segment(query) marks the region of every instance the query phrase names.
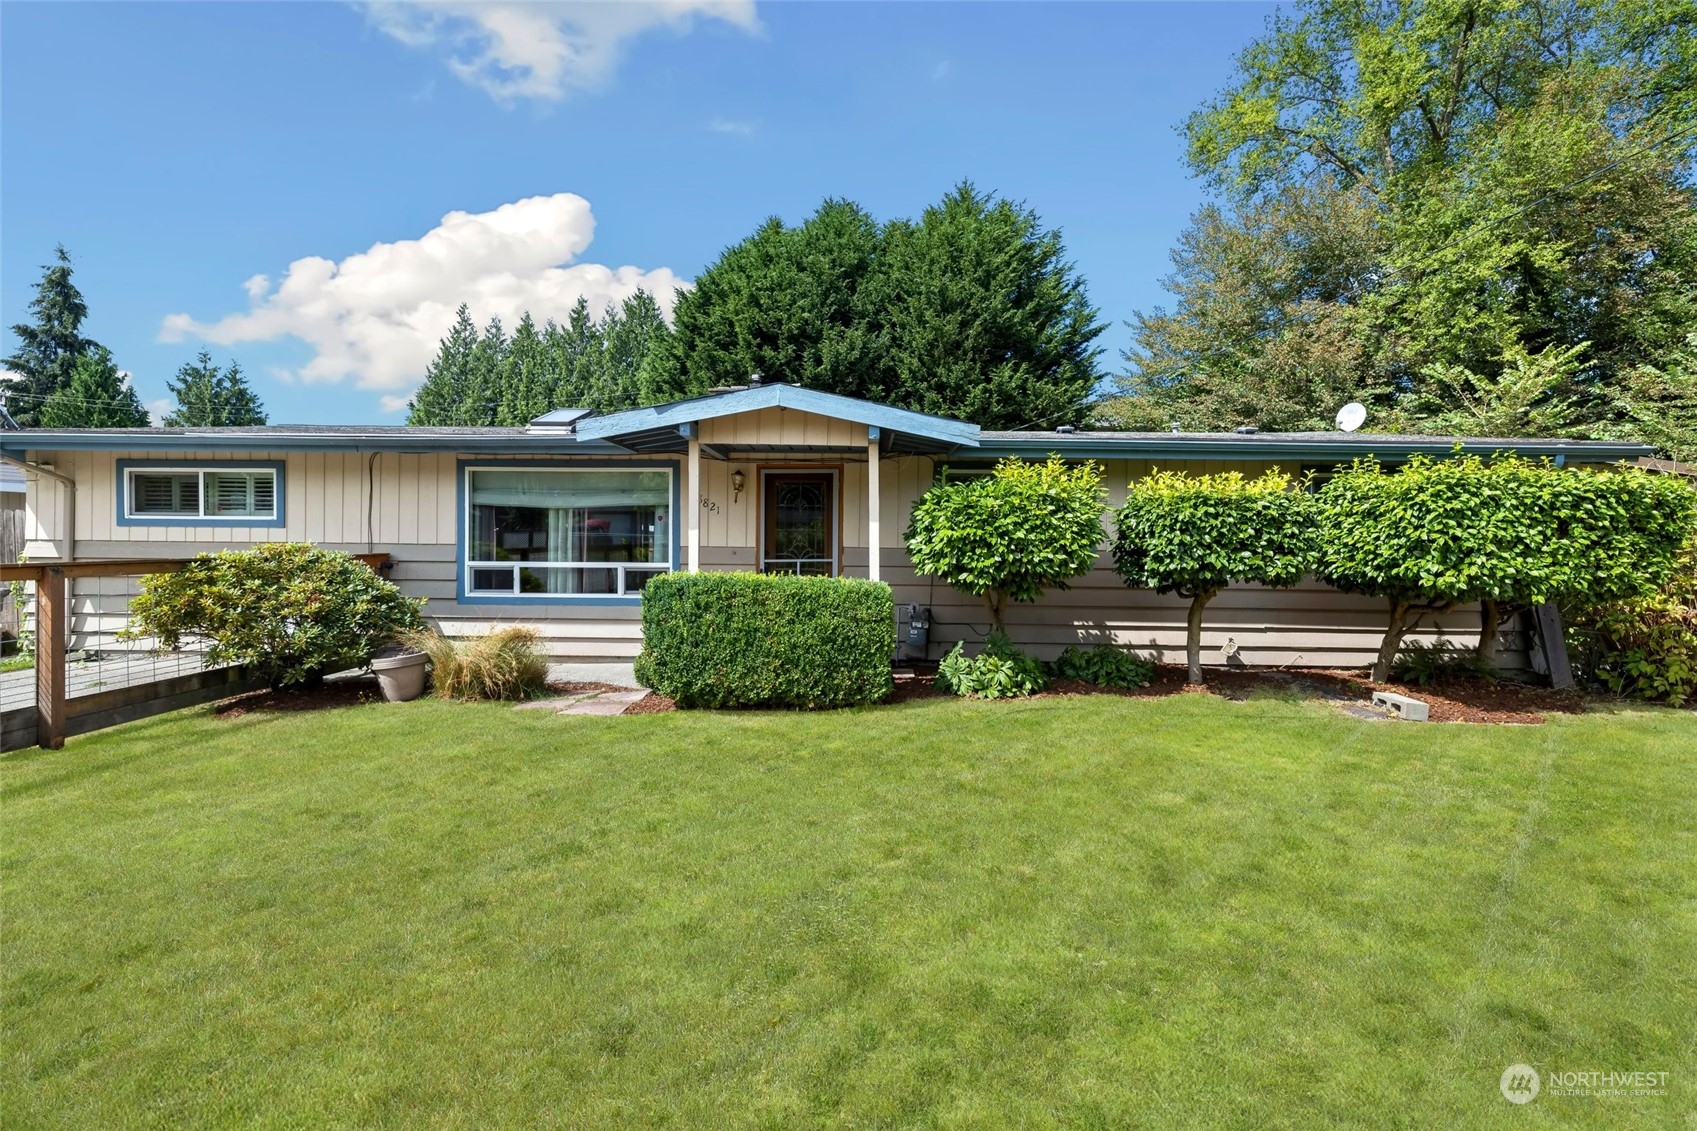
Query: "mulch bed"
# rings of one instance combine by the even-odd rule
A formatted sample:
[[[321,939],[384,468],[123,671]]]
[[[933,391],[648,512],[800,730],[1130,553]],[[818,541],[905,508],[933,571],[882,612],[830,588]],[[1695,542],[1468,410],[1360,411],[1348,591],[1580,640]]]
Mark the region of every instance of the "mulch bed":
[[[650,691],[644,698],[628,706],[622,714],[627,715],[653,714],[673,711],[678,709],[674,700]]]
[[[1112,695],[1130,698],[1157,698],[1181,694],[1210,694],[1239,702],[1259,693],[1292,693],[1337,703],[1368,706],[1374,690],[1391,690],[1429,703],[1431,722],[1539,724],[1551,713],[1577,713],[1585,709],[1585,696],[1576,690],[1556,690],[1504,681],[1458,679],[1426,688],[1373,683],[1363,671],[1312,669],[1253,670],[1207,669],[1203,688],[1187,685],[1183,666],[1159,665],[1149,686],[1132,689],[1107,689],[1079,681],[1053,679],[1047,690],[1032,698],[1053,698],[1080,695]],[[899,676],[891,703],[949,695],[937,689],[931,674]]]
[[[1366,707],[1374,690],[1392,690],[1429,703],[1431,721],[1500,724],[1541,724],[1549,714],[1580,713],[1588,700],[1579,690],[1557,690],[1512,682],[1462,678],[1423,688],[1393,684],[1374,684],[1362,671],[1323,669],[1208,669],[1201,689],[1187,685],[1183,666],[1158,665],[1150,685],[1134,689],[1106,689],[1078,681],[1052,680],[1047,690],[1032,698],[1057,698],[1081,695],[1107,695],[1131,698],[1156,698],[1186,694],[1210,694],[1238,702],[1262,693],[1296,694],[1342,705]],[[318,687],[255,691],[221,701],[214,707],[217,717],[233,719],[260,712],[294,712],[335,708],[382,701],[374,679],[351,679],[326,682]],[[897,675],[890,703],[953,696],[936,688],[933,673],[903,673]],[[651,692],[625,709],[624,715],[652,714],[677,710],[674,700]],[[549,691],[558,694],[589,691],[623,691],[631,689],[598,682],[550,682]]]
[[[326,682],[314,687],[277,690],[262,689],[219,701],[214,708],[216,717],[228,719],[240,718],[250,714],[266,712],[296,712],[329,709],[383,701],[374,679],[350,679]]]

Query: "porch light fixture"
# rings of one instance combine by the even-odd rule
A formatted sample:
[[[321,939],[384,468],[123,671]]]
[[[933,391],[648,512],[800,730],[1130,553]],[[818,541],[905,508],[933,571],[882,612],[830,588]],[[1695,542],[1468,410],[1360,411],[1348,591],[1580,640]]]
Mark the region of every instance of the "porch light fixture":
[[[737,500],[745,486],[746,478],[745,473],[740,469],[734,469],[731,475],[731,485],[733,489],[733,501]]]

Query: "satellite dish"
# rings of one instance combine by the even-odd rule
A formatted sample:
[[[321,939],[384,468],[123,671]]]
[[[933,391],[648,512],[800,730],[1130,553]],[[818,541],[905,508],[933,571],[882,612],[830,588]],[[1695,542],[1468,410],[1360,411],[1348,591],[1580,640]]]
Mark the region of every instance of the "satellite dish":
[[[1359,429],[1366,420],[1367,412],[1365,406],[1357,402],[1350,402],[1342,407],[1337,413],[1335,422],[1338,430],[1346,432],[1353,432]]]

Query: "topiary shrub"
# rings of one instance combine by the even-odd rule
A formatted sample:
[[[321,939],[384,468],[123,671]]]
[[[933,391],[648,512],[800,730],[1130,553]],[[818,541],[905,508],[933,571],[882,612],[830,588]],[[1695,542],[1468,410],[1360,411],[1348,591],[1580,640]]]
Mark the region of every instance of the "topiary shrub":
[[[1002,631],[1008,602],[1035,602],[1050,588],[1066,589],[1069,580],[1092,570],[1105,533],[1100,522],[1105,500],[1100,467],[1092,461],[1070,467],[1057,456],[1040,463],[1006,458],[987,477],[936,484],[916,502],[905,538],[914,569],[921,575],[937,577],[953,588],[983,599],[997,631]]]
[[[643,646],[635,667],[638,682],[684,707],[728,708],[746,707],[832,708],[882,701],[893,691],[891,663],[895,648],[895,617],[890,586],[862,579],[765,575],[746,573],[674,573],[655,578],[642,589]]]
[[[1416,455],[1402,469],[1385,469],[1372,459],[1356,461],[1321,488],[1322,547],[1318,575],[1339,589],[1385,598],[1391,615],[1372,674],[1377,681],[1387,678],[1413,619],[1425,611],[1447,611],[1459,603],[1479,601],[1487,607],[1488,637],[1494,639],[1499,608],[1557,600],[1572,611],[1654,591],[1667,579],[1692,520],[1694,493],[1682,484],[1637,470],[1605,471],[1560,468],[1503,454],[1488,461],[1469,455],[1436,460]]]
[[[1128,651],[1106,644],[1099,644],[1089,650],[1068,646],[1053,665],[1054,674],[1059,678],[1079,681],[1106,688],[1129,689],[1147,686],[1153,678],[1155,667],[1153,662]]]
[[[539,697],[546,689],[548,663],[538,650],[540,636],[534,628],[509,625],[460,643],[428,630],[409,632],[401,637],[399,642],[427,653],[431,664],[431,689],[438,698],[462,700],[518,700]]]
[[[303,543],[267,543],[250,549],[197,555],[176,573],[147,575],[130,605],[131,624],[122,635],[127,639],[155,638],[162,648],[177,649],[187,637],[207,641],[206,666],[241,664],[268,681],[273,688],[315,681],[336,668],[365,664],[373,651],[407,631],[423,627],[422,601],[404,596],[398,588],[352,556]]]
[[[1295,586],[1312,567],[1317,551],[1313,501],[1282,472],[1271,471],[1252,481],[1235,472],[1193,477],[1183,474],[1157,471],[1129,485],[1126,502],[1115,514],[1114,562],[1116,570],[1128,586],[1176,594],[1192,601],[1187,623],[1188,682],[1202,683],[1200,640],[1204,608],[1223,589],[1234,583],[1255,583],[1277,587]]]
[[[984,650],[976,656],[965,655],[963,642],[958,644],[939,664],[936,682],[938,688],[958,695],[990,699],[1028,696],[1045,689],[1048,684],[1041,662],[1018,649],[1004,633],[992,631],[986,638]]]

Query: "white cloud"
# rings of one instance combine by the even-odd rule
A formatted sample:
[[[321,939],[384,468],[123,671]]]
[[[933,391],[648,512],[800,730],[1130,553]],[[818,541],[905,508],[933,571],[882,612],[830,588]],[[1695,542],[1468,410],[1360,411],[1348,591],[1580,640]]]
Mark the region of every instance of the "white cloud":
[[[572,193],[525,198],[483,213],[451,212],[421,238],[382,243],[338,261],[313,255],[293,261],[275,287],[261,274],[243,283],[250,309],[204,323],[183,312],[166,316],[158,338],[169,343],[191,337],[223,345],[294,337],[315,351],[305,366],[281,374],[286,381],[335,382],[352,378],[359,388],[389,391],[415,388],[463,301],[480,324],[498,316],[510,329],[527,309],[539,321],[564,318],[581,295],[595,312],[642,289],[652,293],[668,316],[677,290],[689,284],[668,268],[643,269],[573,262],[592,242],[595,223],[589,201]]]
[[[555,101],[605,82],[617,67],[625,41],[656,28],[685,32],[700,20],[717,20],[753,33],[760,29],[753,0],[667,0],[663,2],[477,2],[473,0],[380,0],[365,5],[366,16],[375,27],[406,46],[443,52],[452,74],[507,104],[519,98]]]
[[[167,415],[175,411],[176,405],[172,398],[161,398],[144,402],[144,406],[155,425],[159,425]]]
[[[380,397],[380,407],[382,412],[388,414],[398,413],[407,409],[410,405],[412,393],[399,395],[384,395]]]
[[[750,137],[756,132],[756,124],[752,122],[715,117],[709,123],[708,127],[711,132],[742,137]]]

